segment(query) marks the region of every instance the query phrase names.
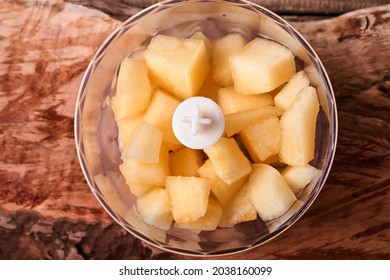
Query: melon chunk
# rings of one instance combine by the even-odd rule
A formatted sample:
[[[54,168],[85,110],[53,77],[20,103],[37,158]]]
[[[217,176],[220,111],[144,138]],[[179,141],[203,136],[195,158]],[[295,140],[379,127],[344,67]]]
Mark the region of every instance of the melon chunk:
[[[262,162],[266,160],[270,157],[278,154],[280,149],[280,139],[281,135],[280,126],[280,120],[276,117],[270,117],[261,120],[254,125],[240,132],[239,133],[240,138],[253,161],[258,163]]]
[[[296,71],[294,57],[291,51],[285,47],[275,42],[260,38],[255,38],[236,54],[230,57],[230,63],[235,90],[240,94],[248,95],[249,94],[257,94],[271,91],[289,80]]]
[[[202,40],[204,42],[209,59],[211,56],[211,46],[212,44],[210,40],[205,36],[203,32],[199,31],[196,32],[189,38],[193,39]]]
[[[244,185],[238,192],[230,201],[229,203],[224,206],[222,210],[222,215],[218,225],[221,227],[231,227],[239,223],[249,221],[255,220],[257,218],[257,214],[256,210],[251,203],[248,196],[248,186]]]
[[[145,53],[145,59],[150,71],[153,81],[161,88],[176,95],[179,99],[183,100],[196,95],[209,71],[209,61],[205,45],[202,40],[190,39],[186,39],[163,35],[156,35],[151,41]]]
[[[259,95],[243,95],[236,93],[234,87],[227,87],[219,89],[218,94],[218,103],[222,110],[224,114],[229,114],[247,110],[255,108],[260,108],[273,105],[273,99],[271,95],[267,93]]]
[[[210,187],[212,192],[215,196],[222,206],[228,203],[230,200],[238,191],[248,179],[248,175],[231,184],[226,184],[222,179],[218,177],[210,160],[208,159],[198,170],[198,172],[201,177],[210,179],[211,183]]]
[[[186,223],[193,222],[205,215],[207,208],[209,199],[210,187],[210,180],[205,178],[191,177],[168,176],[166,180],[166,186],[171,204],[173,217],[177,223]]]
[[[235,134],[265,119],[272,117],[276,117],[282,115],[282,110],[276,107],[270,106],[262,108],[256,108],[230,114],[225,116],[225,131],[227,136],[230,137]]]
[[[136,207],[138,213],[144,222],[151,225],[163,230],[168,230],[170,227],[173,220],[170,203],[167,191],[165,188],[153,188],[137,200]]]
[[[212,45],[211,68],[211,72],[213,77],[217,82],[223,86],[229,86],[233,84],[232,74],[231,73],[229,60],[231,56],[235,54],[240,50],[247,44],[247,40],[241,35],[237,33],[232,33],[225,36],[214,41]]]
[[[134,129],[130,137],[126,143],[126,145],[122,154],[122,158],[127,158],[140,161],[146,163],[157,163],[159,160],[159,156],[161,147],[162,139],[162,132],[156,128],[152,125],[142,120]]]
[[[209,200],[206,212],[204,215],[195,221],[186,223],[177,223],[176,222],[175,227],[179,228],[183,228],[195,230],[208,231],[215,230],[217,227],[222,214],[222,208],[220,204],[214,199],[213,198],[209,198]]]
[[[204,149],[205,153],[206,153],[211,161],[215,171],[218,176],[227,184],[231,184],[237,181],[242,178],[248,174],[252,171],[251,164],[242,152],[234,139],[222,137],[215,144],[208,148]]]
[[[253,164],[253,170],[248,183],[248,195],[251,202],[262,220],[266,222],[277,218],[283,215],[293,204],[296,200],[296,197],[280,173],[272,166],[264,164]]]
[[[152,93],[152,90],[148,76],[148,69],[144,60],[138,59],[125,58],[121,63],[116,86],[116,94],[112,102],[112,106],[116,120],[120,120],[120,119],[141,113],[146,109],[149,104]]]
[[[203,164],[203,159],[204,155],[201,150],[196,150],[184,147],[170,153],[169,157],[170,165],[171,175],[176,176],[184,176],[186,177],[197,176],[199,167]]]
[[[287,166],[281,173],[281,174],[284,178],[289,186],[295,194],[297,194],[306,186],[312,181],[317,180],[321,172],[321,171],[309,165],[305,165],[305,166],[296,167],[292,166]]]
[[[119,145],[121,150],[123,150],[125,146],[126,143],[130,137],[134,129],[143,119],[143,115],[141,112],[140,114],[134,115],[124,118],[117,120],[118,131]]]
[[[317,117],[319,110],[319,104],[317,94],[315,88],[311,87],[306,87],[298,93],[297,98],[285,112],[282,117],[280,122],[281,128],[281,137],[280,160],[285,163],[292,166],[305,166],[314,158],[316,123]]]
[[[180,103],[180,101],[163,90],[157,89],[154,93],[149,106],[144,115],[143,120],[151,124],[162,131],[162,137],[163,141],[169,143],[173,145],[181,145],[174,134],[172,127],[172,118],[175,110]]]
[[[139,161],[130,159],[125,159],[123,163],[119,167],[120,170],[125,179],[127,184],[134,195],[138,197],[142,195],[147,191],[153,187],[161,187],[165,185],[166,178],[170,173],[169,169],[168,152],[165,147],[161,146],[159,161],[160,162],[152,164],[148,163],[143,163]]]
[[[284,110],[286,110],[292,103],[295,99],[299,91],[306,87],[308,87],[310,83],[309,79],[305,73],[304,71],[299,71],[290,78],[290,79],[283,89],[275,96],[274,101],[276,106]]]

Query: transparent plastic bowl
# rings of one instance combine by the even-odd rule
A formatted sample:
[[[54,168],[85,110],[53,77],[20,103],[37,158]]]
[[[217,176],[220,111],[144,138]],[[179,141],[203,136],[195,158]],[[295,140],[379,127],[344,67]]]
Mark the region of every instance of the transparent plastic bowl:
[[[337,120],[335,99],[329,79],[319,58],[304,38],[287,22],[272,12],[260,6],[247,1],[199,0],[181,1],[177,0],[158,3],[133,16],[121,25],[103,44],[94,56],[87,69],[78,94],[75,113],[75,130],[76,146],[80,163],[86,179],[94,195],[116,222],[135,236],[159,248],[176,253],[201,256],[236,253],[261,245],[282,233],[301,217],[314,201],[324,184],[330,170],[335,151],[337,132]],[[190,230],[176,228],[172,226],[168,231],[163,231],[142,222],[135,208],[136,197],[132,195],[118,167],[121,162],[118,144],[117,127],[110,104],[110,97],[115,94],[116,70],[122,59],[135,51],[145,49],[151,38],[157,34],[164,34],[182,37],[188,37],[200,30],[212,40],[232,32],[237,32],[250,39],[259,36],[271,39],[289,48],[296,56],[297,68],[304,68],[311,81],[311,85],[316,87],[321,107],[317,120],[315,158],[310,164],[323,171],[319,178],[311,183],[297,195],[298,200],[285,215],[266,224],[260,219],[239,224],[231,228],[218,228],[213,231],[196,233]]]

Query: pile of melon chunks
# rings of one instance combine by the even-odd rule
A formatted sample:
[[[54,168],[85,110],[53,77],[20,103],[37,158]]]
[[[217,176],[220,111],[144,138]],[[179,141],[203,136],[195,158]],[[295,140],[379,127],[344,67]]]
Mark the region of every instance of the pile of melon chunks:
[[[308,164],[314,157],[316,122],[319,106],[317,94],[304,71],[296,71],[294,56],[290,50],[276,42],[258,37],[249,41],[239,34],[233,32],[211,42],[201,31],[188,38],[180,38],[164,35],[154,36],[145,51],[134,53],[121,62],[116,83],[116,93],[111,102],[117,124],[122,163],[119,167],[132,193],[137,197],[136,210],[144,222],[162,230],[168,230],[171,226],[199,231],[209,231],[221,227],[232,227],[236,224],[261,218],[264,222],[272,221],[285,213],[297,199],[296,195],[313,180],[317,180],[321,171]],[[215,144],[202,150],[196,150],[185,147],[176,138],[172,129],[172,116],[177,106],[184,100],[194,96],[202,96],[210,98],[219,104],[225,116],[225,133]]]

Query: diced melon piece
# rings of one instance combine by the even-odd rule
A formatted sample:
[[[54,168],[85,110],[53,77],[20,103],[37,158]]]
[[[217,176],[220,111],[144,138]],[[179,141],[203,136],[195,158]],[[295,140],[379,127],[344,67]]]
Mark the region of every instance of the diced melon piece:
[[[197,95],[209,98],[216,102],[217,102],[218,94],[219,89],[220,91],[221,86],[212,78],[210,74],[206,77],[206,78],[204,82]]]
[[[174,134],[172,127],[172,118],[175,111],[177,107],[180,103],[180,101],[169,94],[159,89],[157,89],[154,93],[149,106],[144,115],[144,121],[145,121],[151,124],[155,127],[161,130],[163,134],[162,137],[164,142],[171,143],[177,145],[181,144],[180,143]]]
[[[230,137],[235,134],[265,119],[272,117],[276,117],[282,115],[282,110],[276,107],[270,106],[260,108],[255,108],[244,111],[229,114],[225,116],[225,131],[227,136]]]
[[[134,129],[137,125],[138,123],[142,121],[143,117],[143,113],[142,113],[135,115],[124,118],[117,120],[118,132],[119,144],[121,151],[124,148],[126,143],[130,137]]]
[[[211,181],[211,186],[210,184],[211,191],[215,196],[222,206],[224,205],[230,201],[230,200],[238,191],[248,179],[248,176],[246,176],[229,185],[225,183],[222,179],[218,177],[210,160],[208,159],[198,170],[199,175],[204,178],[209,178]]]
[[[300,191],[312,181],[317,179],[320,175],[321,171],[309,165],[305,165],[305,166],[296,167],[292,166],[287,166],[281,173],[282,177],[283,176],[287,183],[295,194],[299,193]]]
[[[246,95],[249,94],[257,94],[271,91],[289,80],[296,71],[295,66],[294,56],[289,49],[275,42],[260,38],[255,38],[235,55],[231,56],[230,61],[231,69],[235,88],[237,93]]]
[[[130,137],[126,143],[126,145],[122,154],[122,158],[127,158],[140,161],[146,163],[157,163],[159,160],[159,156],[161,147],[162,139],[162,132],[156,128],[152,125],[142,120],[134,129]]]
[[[119,120],[123,118],[138,114],[144,111],[149,104],[152,92],[152,90],[148,76],[148,69],[144,60],[138,59],[125,58],[121,63],[117,81],[115,98],[113,99],[112,106],[116,120]]]
[[[247,194],[248,192],[248,186],[244,185],[238,192],[230,201],[229,203],[224,206],[222,210],[222,215],[218,225],[221,227],[231,227],[239,223],[249,221],[255,220],[257,218],[257,214],[256,210],[251,203]]]
[[[130,178],[128,179],[124,178],[126,179],[126,183],[129,188],[131,193],[137,197],[140,197],[154,187],[156,187],[150,184],[146,184],[137,180],[137,179]],[[119,169],[123,169],[123,166],[122,168]]]
[[[284,110],[286,110],[291,104],[295,99],[299,91],[306,87],[308,87],[310,83],[309,79],[305,73],[304,71],[299,71],[290,78],[290,79],[283,89],[275,96],[274,101],[276,106]]]
[[[166,180],[166,186],[171,204],[173,216],[174,220],[178,223],[186,223],[195,221],[201,217],[206,213],[209,198],[210,188],[210,180],[206,178],[172,176],[168,176]]]
[[[225,88],[221,88],[218,92],[218,103],[222,110],[225,115],[255,108],[259,108],[273,105],[273,99],[271,95],[267,93],[268,94],[254,95],[243,95],[236,93],[234,87],[227,87]]]
[[[237,181],[242,178],[248,174],[252,171],[251,164],[242,152],[238,146],[234,139],[221,137],[215,144],[208,148],[204,149],[205,152],[208,156],[211,161],[215,171],[218,176],[227,184],[231,184]]]
[[[281,128],[281,136],[280,159],[283,162],[289,165],[296,166],[304,166],[314,158],[315,141],[316,125],[317,115],[319,111],[319,103],[315,88],[311,87],[307,87],[300,91],[296,99],[285,112],[282,117],[280,122]]]
[[[186,39],[163,35],[156,35],[151,41],[145,53],[145,59],[150,71],[151,76],[156,84],[167,91],[173,93],[180,99],[186,99],[197,94],[209,70],[209,61],[205,45],[202,40],[190,39]]]
[[[170,227],[173,220],[170,203],[167,191],[165,188],[153,188],[137,200],[136,207],[138,213],[144,222],[151,225],[163,230],[168,230]]]
[[[258,163],[266,160],[270,157],[279,153],[280,147],[280,120],[276,117],[270,117],[261,120],[254,125],[240,132],[239,133],[240,139],[244,144],[253,161]]]
[[[201,217],[195,221],[186,223],[177,223],[176,222],[175,227],[180,228],[192,229],[193,230],[208,231],[215,230],[217,227],[222,214],[222,208],[220,204],[214,199],[213,198],[209,198],[207,209],[205,214]]]
[[[269,165],[263,164],[253,164],[253,170],[248,183],[248,195],[251,202],[262,220],[266,222],[282,216],[292,205],[296,201],[296,197],[280,173],[276,169]]]
[[[211,72],[214,79],[223,86],[229,86],[233,84],[232,74],[231,73],[229,60],[231,56],[235,54],[240,50],[247,44],[247,40],[241,35],[237,33],[231,33],[227,35],[214,41],[212,45],[211,68]]]
[[[204,156],[202,150],[196,150],[184,147],[170,153],[169,157],[171,174],[173,176],[187,176],[185,177],[197,176],[199,167],[203,164],[203,160]]]
[[[205,36],[203,32],[199,31],[195,32],[190,38],[193,39],[202,40],[204,42],[209,59],[211,56],[211,44],[212,44],[210,40]]]
[[[143,163],[137,160],[125,159],[123,163],[119,167],[120,170],[125,179],[128,186],[129,186],[130,190],[135,196],[139,197],[152,187],[161,187],[165,185],[166,178],[170,173],[169,169],[168,152],[165,147],[161,147],[160,156],[159,162],[153,164]]]

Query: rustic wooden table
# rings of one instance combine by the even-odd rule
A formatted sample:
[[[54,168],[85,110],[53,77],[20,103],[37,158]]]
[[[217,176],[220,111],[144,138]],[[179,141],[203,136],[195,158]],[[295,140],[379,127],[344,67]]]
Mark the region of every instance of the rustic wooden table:
[[[104,211],[91,192],[81,172],[75,150],[73,128],[73,116],[76,96],[81,79],[91,57],[106,37],[126,18],[154,1],[130,0],[113,1],[71,0],[46,1],[30,0],[18,1],[0,0],[0,251],[0,259],[188,259],[189,257],[167,253],[151,247],[124,231]],[[319,55],[328,71],[336,96],[339,119],[339,138],[334,164],[327,182],[311,209],[286,232],[269,243],[247,252],[225,257],[229,259],[390,259],[390,6],[389,1],[264,1],[263,4],[286,17],[308,39]]]

